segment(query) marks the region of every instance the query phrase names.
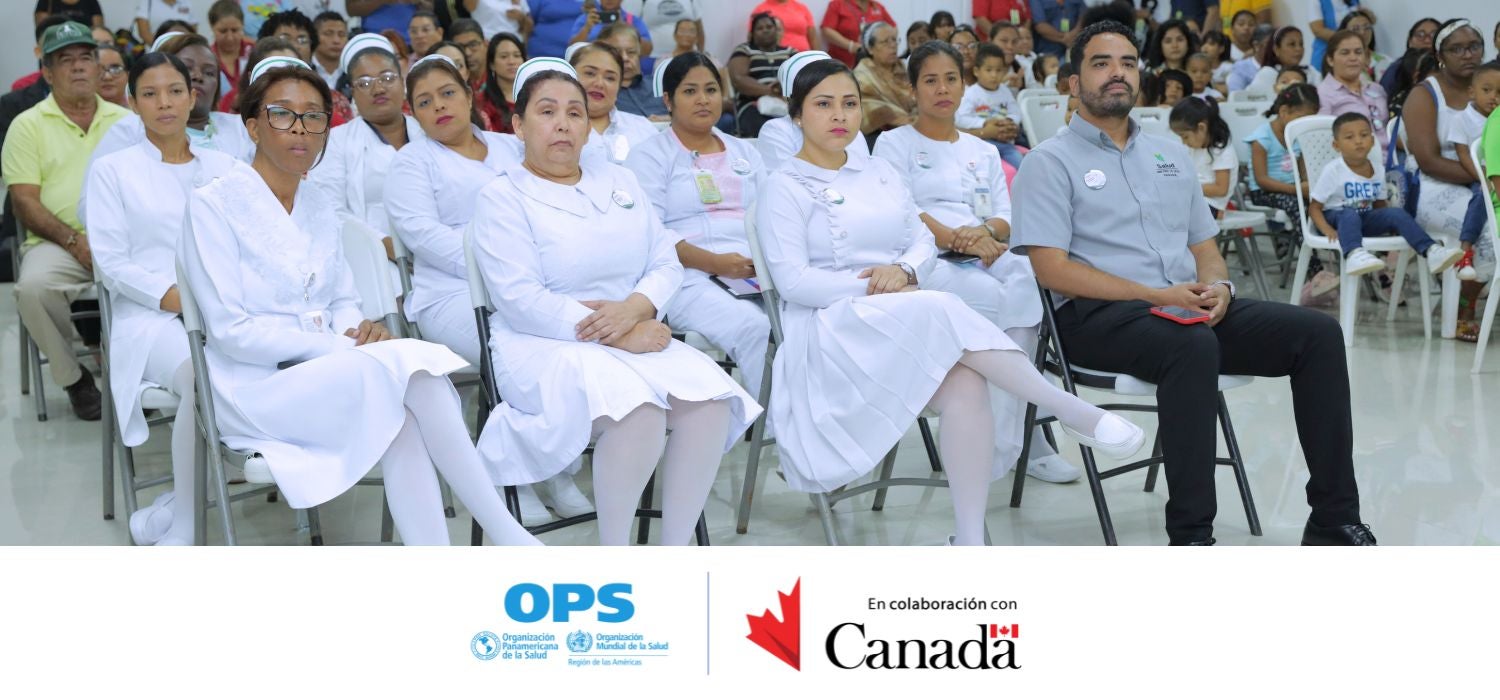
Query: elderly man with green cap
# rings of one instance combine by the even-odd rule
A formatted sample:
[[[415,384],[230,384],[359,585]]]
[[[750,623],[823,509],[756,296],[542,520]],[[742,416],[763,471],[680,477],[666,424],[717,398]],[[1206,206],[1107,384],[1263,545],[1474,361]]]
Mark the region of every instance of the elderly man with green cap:
[[[47,98],[18,116],[7,134],[3,149],[3,175],[18,218],[27,233],[15,294],[22,321],[49,362],[53,379],[66,389],[75,415],[85,420],[99,420],[102,399],[90,373],[78,363],[73,349],[77,331],[71,325],[70,304],[93,283],[90,247],[76,211],[90,154],[109,128],[129,111],[99,98],[96,92],[100,74],[96,44],[88,26],[71,21],[48,28],[42,36],[42,72],[52,91]]]

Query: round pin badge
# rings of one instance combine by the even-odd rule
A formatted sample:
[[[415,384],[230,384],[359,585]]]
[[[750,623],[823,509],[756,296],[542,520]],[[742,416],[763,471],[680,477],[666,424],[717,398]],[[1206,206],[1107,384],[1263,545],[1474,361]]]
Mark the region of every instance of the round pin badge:
[[[740,159],[736,159],[731,163],[731,167],[734,172],[739,175],[748,175],[751,171],[751,167],[750,162],[742,158]]]
[[[926,152],[918,152],[915,156],[915,161],[918,166],[924,169],[931,169],[930,155]]]
[[[835,205],[839,205],[844,203],[845,199],[841,193],[831,188],[827,188],[822,191],[822,196],[825,202]]]
[[[615,204],[625,209],[632,209],[635,203],[631,195],[626,191],[617,189],[612,194],[612,199]]]
[[[1103,188],[1107,184],[1107,179],[1105,175],[1102,171],[1095,169],[1087,172],[1084,177],[1084,184],[1091,189],[1098,190]]]

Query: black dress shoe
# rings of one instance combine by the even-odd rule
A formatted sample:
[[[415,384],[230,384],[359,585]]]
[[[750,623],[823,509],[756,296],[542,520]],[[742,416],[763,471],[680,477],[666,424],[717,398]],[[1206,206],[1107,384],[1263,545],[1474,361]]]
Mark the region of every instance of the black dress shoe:
[[[1216,538],[1210,537],[1203,540],[1169,542],[1169,546],[1214,546],[1216,542]]]
[[[1348,524],[1329,527],[1318,526],[1309,520],[1305,528],[1301,544],[1305,546],[1377,546],[1377,541],[1368,525],[1361,523]]]
[[[92,375],[86,369],[79,380],[66,389],[73,411],[78,418],[87,421],[100,421],[102,397],[94,382]]]

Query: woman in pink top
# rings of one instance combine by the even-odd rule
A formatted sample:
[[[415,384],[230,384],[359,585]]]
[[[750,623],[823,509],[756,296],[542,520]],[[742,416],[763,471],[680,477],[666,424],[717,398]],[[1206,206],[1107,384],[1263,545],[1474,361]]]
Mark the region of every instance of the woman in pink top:
[[[1375,135],[1383,150],[1389,141],[1387,123],[1389,118],[1387,93],[1380,84],[1370,80],[1366,72],[1368,58],[1363,37],[1354,31],[1342,30],[1333,35],[1328,42],[1322,67],[1325,77],[1317,87],[1320,100],[1320,114],[1336,116],[1353,111],[1370,118]]]
[[[867,25],[881,21],[896,28],[896,22],[878,0],[831,0],[821,23],[823,37],[827,43],[827,50],[831,57],[852,68],[856,65],[856,58],[861,42],[861,33]]]
[[[782,44],[798,52],[821,48],[822,43],[819,39],[817,26],[809,9],[800,0],[765,0],[752,11],[751,16],[764,12],[770,13],[780,21],[783,29]]]

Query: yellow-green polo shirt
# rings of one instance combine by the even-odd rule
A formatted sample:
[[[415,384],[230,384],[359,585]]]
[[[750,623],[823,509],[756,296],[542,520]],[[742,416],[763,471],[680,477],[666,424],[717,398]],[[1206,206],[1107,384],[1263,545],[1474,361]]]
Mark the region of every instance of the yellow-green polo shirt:
[[[0,165],[6,185],[38,185],[41,189],[41,203],[58,219],[84,234],[77,210],[91,153],[110,128],[130,111],[96,96],[97,109],[88,131],[83,130],[63,113],[52,94],[44,100],[21,114],[13,122],[6,136]],[[26,246],[30,246],[42,239],[28,231]]]

